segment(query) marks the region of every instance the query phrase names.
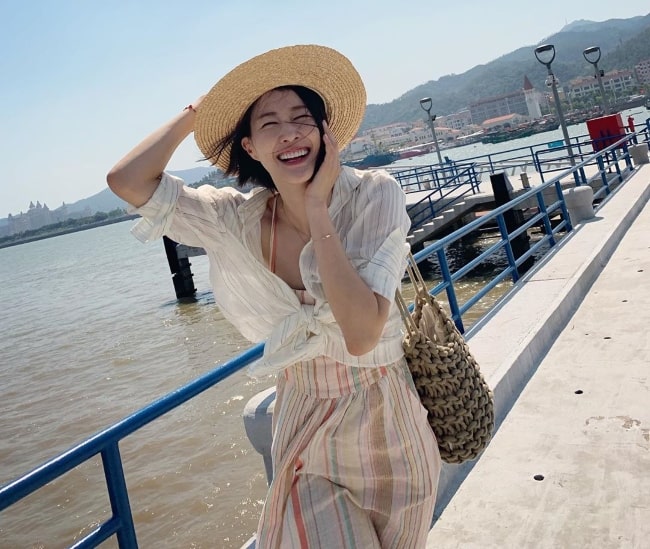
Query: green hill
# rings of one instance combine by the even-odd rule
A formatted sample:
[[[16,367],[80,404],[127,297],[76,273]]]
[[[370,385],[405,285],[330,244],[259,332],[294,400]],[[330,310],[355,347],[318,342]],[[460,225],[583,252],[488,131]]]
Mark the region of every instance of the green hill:
[[[523,80],[526,75],[537,89],[545,88],[546,68],[535,59],[534,52],[536,44],[520,48],[496,59],[488,64],[476,66],[462,74],[447,75],[416,87],[389,103],[368,105],[361,130],[402,121],[409,122],[425,116],[419,104],[419,98],[430,96],[433,102],[432,112],[443,115],[456,112],[481,99],[515,91],[523,86]],[[595,45],[601,47],[602,57],[598,67],[606,71],[617,69],[631,69],[639,62],[650,57],[650,14],[627,19],[614,19],[603,22],[577,21],[566,26],[559,32],[539,42],[555,44],[556,56],[552,68],[561,85],[576,77],[593,73],[593,67],[585,61],[582,53],[585,48]]]

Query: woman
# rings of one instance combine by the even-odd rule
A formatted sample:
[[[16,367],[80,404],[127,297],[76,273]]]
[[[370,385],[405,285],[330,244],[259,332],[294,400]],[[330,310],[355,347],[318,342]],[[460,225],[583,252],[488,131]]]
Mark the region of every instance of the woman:
[[[281,48],[262,54],[233,69],[202,97],[141,143],[113,168],[106,179],[113,192],[137,208],[143,218],[133,230],[138,239],[149,240],[165,234],[176,241],[206,249],[216,301],[225,316],[251,341],[266,341],[264,357],[250,368],[253,375],[277,373],[277,393],[274,413],[273,478],[259,524],[257,539],[258,548],[299,547],[423,547],[432,517],[440,466],[437,444],[412,383],[401,348],[401,319],[393,298],[404,271],[409,225],[404,195],[396,181],[383,171],[359,171],[340,165],[338,153],[357,133],[365,107],[365,88],[350,60],[330,48],[310,45]],[[249,194],[206,186],[194,190],[163,171],[174,150],[191,131],[206,158],[229,174],[237,174],[240,185],[251,182],[260,186]]]

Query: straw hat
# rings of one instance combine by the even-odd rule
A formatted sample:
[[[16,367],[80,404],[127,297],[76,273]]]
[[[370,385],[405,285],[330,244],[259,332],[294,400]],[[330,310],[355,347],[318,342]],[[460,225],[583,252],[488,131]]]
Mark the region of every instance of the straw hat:
[[[291,85],[300,85],[311,89],[318,93],[324,101],[331,130],[341,149],[354,138],[363,118],[366,102],[366,94],[364,85],[359,74],[347,58],[331,48],[315,45],[297,45],[272,50],[248,60],[232,70],[216,83],[204,98],[197,112],[194,129],[196,143],[206,158],[212,158],[218,143],[233,131],[247,109],[263,94],[277,87]],[[229,146],[215,162],[220,169],[227,169],[230,157]]]

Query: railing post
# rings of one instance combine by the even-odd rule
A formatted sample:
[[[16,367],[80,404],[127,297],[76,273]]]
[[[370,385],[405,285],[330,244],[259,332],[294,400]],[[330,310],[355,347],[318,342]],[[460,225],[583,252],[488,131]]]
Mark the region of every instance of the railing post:
[[[549,237],[549,243],[550,247],[554,246],[556,243],[553,233],[552,225],[551,225],[547,210],[546,205],[543,198],[543,191],[538,191],[536,194],[539,209],[543,214],[543,220],[545,232]],[[568,214],[565,215],[565,220],[569,219],[568,218]]]
[[[193,282],[193,275],[190,268],[191,264],[187,257],[179,258],[177,251],[177,243],[163,235],[163,241],[168,262],[172,275],[172,279],[177,299],[189,298],[193,298],[196,292]]]
[[[599,174],[600,172],[602,182],[607,194],[610,192],[609,187],[609,182],[607,177],[607,173],[605,165],[605,161],[602,154],[599,154],[596,159],[599,169]]]
[[[632,170],[634,170],[631,159],[630,154],[630,147],[627,141],[623,143],[623,157],[625,161],[627,169]]]
[[[118,542],[120,549],[137,549],[137,542],[124,474],[119,450],[118,442],[113,442],[106,447],[101,453],[112,512],[114,517],[118,518],[120,525],[116,533]]]
[[[620,167],[618,163],[618,159],[616,151],[616,147],[610,152],[612,153],[613,161],[618,178],[620,184],[623,180]],[[608,185],[608,190],[607,194],[608,194],[612,193],[611,192]]]
[[[472,186],[473,194],[475,194],[480,191],[480,183],[478,175],[476,171],[475,163],[472,163],[470,167],[470,179],[472,183]]]
[[[526,231],[510,240],[508,233],[514,231],[524,223],[523,213],[520,209],[514,210],[509,210],[503,214],[506,228],[506,236],[516,259],[525,254],[530,248],[530,238]],[[510,193],[511,185],[507,177],[503,171],[490,176],[496,207],[506,204],[512,199]],[[523,274],[533,266],[534,262],[534,257],[529,257],[518,267],[515,266],[519,271],[518,275]]]
[[[452,279],[444,249],[440,249],[436,252],[443,280],[446,284],[446,291],[453,320],[457,328],[461,334],[464,333],[464,327]]]
[[[503,242],[504,240],[506,254],[509,264],[512,269],[512,275],[513,283],[516,283],[519,278],[518,269],[509,234],[503,214],[497,215],[497,222],[501,235]]]
[[[573,226],[566,203],[561,184],[559,180],[555,182],[555,188],[558,198],[560,201],[560,205],[567,228],[567,232],[573,231]]]

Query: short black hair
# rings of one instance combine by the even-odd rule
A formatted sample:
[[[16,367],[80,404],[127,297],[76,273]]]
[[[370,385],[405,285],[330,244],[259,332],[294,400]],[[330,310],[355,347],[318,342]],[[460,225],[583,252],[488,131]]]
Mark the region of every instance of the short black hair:
[[[237,176],[238,187],[242,187],[249,182],[260,185],[273,191],[277,190],[274,182],[268,172],[259,161],[253,159],[244,149],[241,143],[243,138],[251,136],[251,116],[258,99],[246,111],[233,131],[216,144],[214,152],[205,158],[214,163],[230,145],[230,159],[226,174]],[[328,121],[325,105],[323,100],[317,92],[303,86],[292,85],[274,88],[278,90],[294,91],[303,102],[315,121],[321,138],[321,145],[314,169],[313,178],[322,164],[325,154],[325,149],[322,139],[324,134],[323,123]]]

